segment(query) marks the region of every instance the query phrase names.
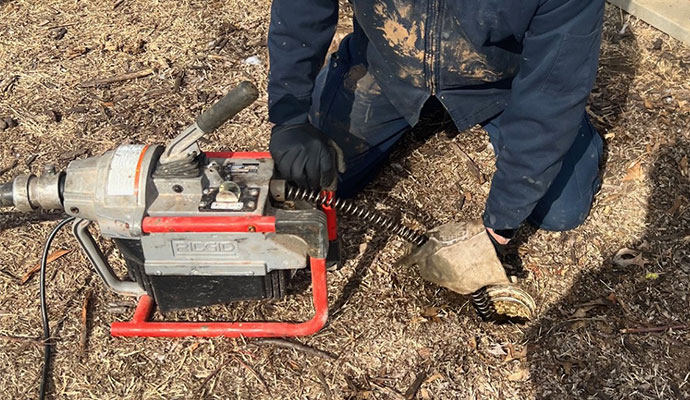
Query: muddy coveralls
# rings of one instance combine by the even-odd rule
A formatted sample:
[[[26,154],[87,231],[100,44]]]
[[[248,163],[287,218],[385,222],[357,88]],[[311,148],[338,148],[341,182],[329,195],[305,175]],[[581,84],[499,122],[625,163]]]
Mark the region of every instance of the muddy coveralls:
[[[278,126],[310,121],[343,148],[348,170],[340,176],[339,194],[350,195],[361,189],[385,162],[395,143],[418,121],[422,107],[432,95],[442,103],[460,131],[482,123],[496,152],[497,166],[483,217],[485,226],[498,230],[513,230],[526,220],[546,230],[569,230],[581,224],[588,215],[594,194],[600,185],[598,174],[603,142],[585,115],[585,105],[596,75],[605,0],[354,0],[354,31],[343,40],[338,50],[322,65],[337,24],[338,0],[273,0],[268,45],[270,54],[269,119]]]

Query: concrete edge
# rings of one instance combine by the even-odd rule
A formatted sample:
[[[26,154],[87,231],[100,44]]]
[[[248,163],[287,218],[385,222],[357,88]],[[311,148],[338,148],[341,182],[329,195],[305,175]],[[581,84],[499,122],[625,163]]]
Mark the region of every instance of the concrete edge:
[[[665,33],[685,43],[690,46],[690,17],[683,24],[683,15],[690,15],[690,2],[687,6],[689,11],[680,14],[680,17],[676,15],[672,15],[672,11],[660,5],[658,0],[607,0],[612,4],[637,17]],[[684,7],[682,4],[677,4],[673,7]]]

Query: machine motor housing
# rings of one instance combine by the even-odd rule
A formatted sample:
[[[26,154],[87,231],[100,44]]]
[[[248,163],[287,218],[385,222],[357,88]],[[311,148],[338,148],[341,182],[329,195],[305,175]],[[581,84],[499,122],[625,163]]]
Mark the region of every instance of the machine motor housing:
[[[130,212],[119,214],[135,217],[139,209],[143,214],[137,231],[125,230],[130,224],[108,218],[111,211],[97,206],[83,207],[109,220],[100,226],[116,226],[115,230],[102,230],[103,236],[113,238],[126,262],[129,277],[152,297],[162,312],[241,300],[279,298],[285,295],[288,281],[295,271],[307,267],[309,258],[326,258],[329,247],[327,219],[323,211],[313,208],[300,210],[284,209],[286,203],[275,201],[269,192],[273,175],[273,162],[268,153],[225,153],[201,153],[195,167],[186,171],[159,171],[155,168],[129,167],[134,173],[147,174],[136,181],[148,183],[137,192],[146,195],[119,199],[121,204],[131,201]],[[141,154],[130,158],[147,159],[155,166],[160,150],[137,147]],[[64,196],[69,204],[75,196],[69,190],[69,179]],[[99,172],[111,179],[112,171]],[[132,152],[132,146],[123,148],[125,152]],[[120,149],[115,149],[114,159]],[[145,157],[152,150],[154,155]]]

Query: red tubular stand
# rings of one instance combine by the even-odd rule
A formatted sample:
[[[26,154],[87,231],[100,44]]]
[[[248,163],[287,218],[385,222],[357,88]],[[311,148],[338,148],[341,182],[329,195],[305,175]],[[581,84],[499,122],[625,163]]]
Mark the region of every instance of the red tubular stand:
[[[111,335],[122,337],[206,337],[290,337],[307,336],[318,332],[326,323],[328,316],[328,306],[325,259],[310,258],[314,311],[314,315],[310,320],[299,323],[275,322],[154,322],[148,321],[154,307],[154,300],[146,294],[140,298],[132,320],[125,322],[116,322],[111,324]]]
[[[328,237],[329,241],[333,241],[337,239],[337,219],[336,210],[332,206],[323,204],[321,208],[324,212],[326,214],[327,220]],[[332,191],[323,191],[324,195],[326,199],[326,204],[329,204],[333,199],[336,193]]]

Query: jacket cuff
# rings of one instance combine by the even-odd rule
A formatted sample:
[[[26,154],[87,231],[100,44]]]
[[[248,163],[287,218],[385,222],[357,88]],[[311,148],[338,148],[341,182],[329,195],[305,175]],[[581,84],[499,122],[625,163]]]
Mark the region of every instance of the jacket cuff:
[[[485,207],[485,210],[482,218],[485,226],[493,229],[496,233],[503,231],[504,233],[515,232],[529,215],[525,215],[525,210],[511,210],[493,201],[490,194]],[[504,237],[508,237],[500,233],[498,234]]]
[[[269,121],[277,125],[293,125],[307,123],[309,119],[308,117],[311,106],[311,94],[297,97],[291,94],[284,94],[276,100],[272,99],[269,100]]]

